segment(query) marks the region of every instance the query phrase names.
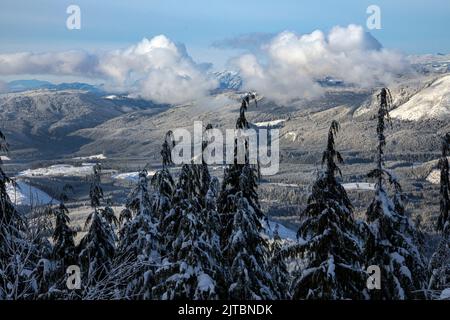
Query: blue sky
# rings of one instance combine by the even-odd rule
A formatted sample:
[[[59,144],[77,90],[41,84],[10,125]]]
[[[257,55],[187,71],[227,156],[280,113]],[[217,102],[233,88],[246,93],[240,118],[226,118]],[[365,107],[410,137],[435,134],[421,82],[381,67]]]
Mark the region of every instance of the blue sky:
[[[0,53],[23,51],[44,51],[73,49],[102,50],[125,47],[138,42],[144,37],[150,38],[159,34],[164,34],[174,41],[185,44],[190,55],[197,61],[213,62],[219,69],[234,54],[235,50],[216,48],[211,44],[247,33],[276,33],[287,30],[299,33],[309,33],[316,29],[327,31],[337,24],[343,26],[353,23],[365,26],[367,17],[366,8],[373,3],[381,8],[382,29],[370,31],[385,47],[399,49],[406,53],[425,53],[450,52],[449,32],[450,28],[450,0],[430,0],[426,1],[408,0],[345,0],[337,1],[333,0],[313,1],[287,0],[270,1],[264,0],[229,0],[225,1],[199,0],[123,1],[111,0],[107,1],[53,0],[28,1],[22,0],[2,0],[0,4]],[[66,9],[69,4],[78,4],[81,9],[81,30],[68,30],[65,24],[67,16]]]

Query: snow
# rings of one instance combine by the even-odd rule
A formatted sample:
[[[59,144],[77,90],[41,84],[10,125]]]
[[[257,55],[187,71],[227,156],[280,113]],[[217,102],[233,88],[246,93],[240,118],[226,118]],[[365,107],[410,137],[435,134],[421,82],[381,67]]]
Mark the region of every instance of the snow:
[[[202,292],[214,291],[215,285],[213,280],[208,274],[202,273],[197,277],[198,282],[198,286],[197,284],[198,289]]]
[[[296,241],[296,231],[293,230],[286,227],[281,224],[271,220],[269,220],[269,225],[270,229],[266,227],[267,233],[271,238],[273,237],[273,233],[276,227],[277,224],[278,226],[278,233],[281,239]],[[265,226],[267,226],[266,223]]]
[[[5,156],[0,156],[0,161],[10,161],[11,159],[9,157]]]
[[[370,191],[375,190],[375,185],[374,183],[360,182],[357,182],[353,183],[346,183],[342,184],[345,190],[349,191],[350,190],[357,190]]]
[[[346,191],[351,190],[370,191],[375,190],[375,184],[373,183],[361,182],[357,182],[353,183],[346,183],[342,184]],[[264,183],[264,185],[270,185],[282,187],[299,188],[304,188],[304,186],[296,184],[283,183],[273,182],[266,182],[268,183]]]
[[[270,182],[264,183],[266,185],[271,185],[285,187],[300,188],[304,188],[300,185],[296,184],[280,183]]]
[[[219,88],[222,89],[226,89],[239,90],[242,86],[242,80],[238,73],[234,71],[221,71],[219,72],[214,72],[214,75],[217,79],[219,83]]]
[[[28,169],[23,171],[18,174],[18,176],[30,177],[39,176],[78,176],[83,177],[92,174],[93,164],[89,163],[86,163],[81,166],[75,166],[66,164],[62,164],[54,165],[48,167],[33,169]]]
[[[285,136],[285,137],[293,142],[297,139],[297,133],[292,131],[290,131],[286,133]]]
[[[440,184],[440,170],[436,169],[435,169],[427,176],[426,180],[431,183],[434,184]]]
[[[440,297],[439,299],[442,300],[450,300],[450,288],[446,288],[448,289],[445,289],[441,292]]]
[[[22,181],[16,181],[17,186],[16,187],[11,183],[7,184],[7,188],[6,189],[9,196],[12,202],[16,205],[25,205],[29,206],[44,205],[51,203],[57,203],[59,202],[53,199],[46,193],[41,190],[30,185]]]
[[[334,257],[331,255],[329,255],[328,262],[327,275],[332,279],[334,279],[336,275],[335,274],[335,268]]]
[[[81,157],[76,157],[72,159],[76,160],[103,160],[108,158],[103,154],[98,154],[96,155],[87,156]]]
[[[135,183],[137,183],[139,179],[139,172],[124,172],[126,173],[121,173],[113,175],[112,174],[112,179],[119,180],[123,180]],[[155,171],[149,171],[147,175],[148,176],[153,176],[155,173]]]
[[[254,123],[255,126],[260,127],[275,127],[287,121],[287,119],[279,119],[277,120],[261,122]]]
[[[416,121],[426,119],[441,119],[450,116],[450,75],[446,75],[435,81],[430,85],[420,91],[412,97],[408,101],[391,112],[390,114],[392,118],[397,118],[403,120],[409,120]]]
[[[113,100],[117,99],[119,97],[116,95],[107,95],[109,96],[105,96],[104,99]]]

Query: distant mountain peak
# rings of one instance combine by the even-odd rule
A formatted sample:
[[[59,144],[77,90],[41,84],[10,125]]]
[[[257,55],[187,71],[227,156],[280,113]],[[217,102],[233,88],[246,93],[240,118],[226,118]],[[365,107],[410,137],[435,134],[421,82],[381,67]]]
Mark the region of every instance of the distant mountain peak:
[[[228,90],[237,91],[241,89],[243,84],[242,79],[239,73],[235,71],[225,70],[222,71],[214,72],[213,75],[219,82],[218,90]]]
[[[79,90],[88,91],[94,93],[100,93],[104,91],[100,88],[90,84],[80,82],[62,83],[58,84],[54,84],[48,81],[39,80],[35,79],[26,79],[22,80],[14,80],[7,83],[7,92],[21,92],[25,91],[41,89],[54,90]]]

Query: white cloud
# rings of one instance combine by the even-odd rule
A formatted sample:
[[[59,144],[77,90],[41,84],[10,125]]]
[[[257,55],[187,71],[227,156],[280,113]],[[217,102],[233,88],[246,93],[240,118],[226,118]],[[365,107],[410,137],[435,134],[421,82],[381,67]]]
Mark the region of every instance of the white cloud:
[[[214,89],[217,85],[216,80],[209,79],[203,69],[203,65],[198,65],[188,56],[184,47],[177,46],[167,38],[161,35],[150,40],[144,39],[140,43],[125,50],[110,53],[103,58],[100,68],[101,72],[116,80],[116,84],[127,87],[132,87],[137,84],[138,89],[135,93],[158,102],[180,103],[200,98],[206,96],[209,90]]]
[[[205,71],[205,65],[195,63],[189,56],[183,46],[174,43],[163,35],[148,39],[144,38],[140,43],[123,50],[117,50],[96,54],[91,54],[81,51],[74,51],[43,53],[24,53],[0,54],[0,75],[29,74],[71,75],[105,79],[107,87],[116,90],[122,90],[161,103],[181,103],[205,97],[209,91],[217,86],[216,80],[208,77]]]
[[[268,97],[281,103],[285,103],[298,98],[310,98],[321,94],[324,90],[316,81],[328,76],[338,78],[352,84],[365,87],[389,83],[397,73],[407,70],[408,66],[404,56],[394,51],[383,48],[378,41],[365,31],[361,26],[351,25],[347,27],[334,27],[327,36],[319,30],[303,35],[298,35],[292,32],[283,32],[277,35],[262,47],[264,54],[261,58],[250,53],[236,58],[233,62],[239,69],[244,80],[244,86],[248,89],[256,90]]]
[[[76,75],[91,76],[95,75],[95,70],[98,64],[98,59],[95,55],[91,55],[82,51],[66,51],[64,52],[57,52],[39,53],[23,52],[7,54],[0,54],[0,75],[33,74],[46,74],[69,75]]]
[[[265,34],[248,35],[234,40],[229,40],[225,45],[245,47],[245,43],[250,42],[251,53],[241,55],[232,62],[240,71],[244,81],[245,89],[255,90],[267,97],[285,104],[296,98],[311,98],[320,95],[324,90],[316,81],[328,76],[338,78],[348,83],[364,87],[371,87],[377,85],[387,85],[397,74],[406,70],[409,66],[404,56],[394,51],[383,48],[380,43],[360,26],[350,25],[346,27],[335,27],[327,34],[318,30],[308,34],[300,35],[286,31],[272,37]],[[145,39],[129,48],[98,53],[90,53],[82,51],[74,51],[39,53],[24,52],[8,54],[0,54],[0,75],[41,74],[60,76],[78,76],[99,79],[105,82],[105,87],[118,92],[123,91],[162,103],[178,104],[195,100],[203,102],[211,90],[217,87],[217,80],[212,78],[207,71],[210,65],[196,63],[188,54],[184,46],[176,44],[162,34],[151,39]]]

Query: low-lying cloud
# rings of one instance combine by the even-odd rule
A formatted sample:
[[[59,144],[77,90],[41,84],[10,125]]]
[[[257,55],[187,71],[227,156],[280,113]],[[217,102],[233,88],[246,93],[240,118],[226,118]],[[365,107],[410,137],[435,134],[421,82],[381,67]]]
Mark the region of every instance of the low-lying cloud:
[[[274,35],[263,33],[246,35],[216,43],[216,47],[246,49],[247,53],[232,59],[231,64],[239,70],[246,90],[255,90],[267,97],[280,103],[285,103],[300,98],[313,98],[323,93],[324,89],[318,82],[326,77],[338,78],[349,84],[364,87],[387,84],[398,74],[406,70],[408,66],[404,56],[397,52],[383,48],[380,43],[360,26],[350,25],[346,27],[335,27],[327,34],[318,30],[308,34],[300,35],[287,31]],[[91,53],[83,51],[72,51],[37,53],[24,52],[5,54],[0,54],[0,75],[28,75],[32,74],[66,76],[79,76],[104,80],[106,88],[116,92],[125,92],[161,103],[177,104],[192,101],[206,101],[210,91],[218,87],[217,80],[209,73],[210,65],[197,63],[189,56],[185,47],[172,41],[162,34],[151,39],[146,39],[126,49]]]
[[[234,59],[233,64],[239,69],[244,81],[245,88],[259,91],[267,97],[282,103],[286,103],[292,100],[300,98],[311,98],[320,95],[324,90],[317,81],[329,77],[337,78],[347,83],[363,87],[387,84],[399,73],[407,69],[408,65],[403,55],[397,52],[383,48],[380,43],[360,26],[350,25],[346,27],[334,27],[327,35],[318,30],[309,34],[299,35],[292,32],[282,32],[266,43],[262,45],[263,55],[246,54]]]
[[[105,79],[107,88],[118,91],[126,91],[132,94],[161,103],[177,104],[194,100],[207,96],[209,92],[217,86],[216,80],[209,77],[205,70],[205,65],[195,63],[182,45],[177,45],[164,35],[160,35],[149,40],[145,38],[138,44],[125,49],[95,54],[88,53],[81,51],[73,51],[42,53],[24,53],[0,54],[0,75],[35,74],[70,75]]]

